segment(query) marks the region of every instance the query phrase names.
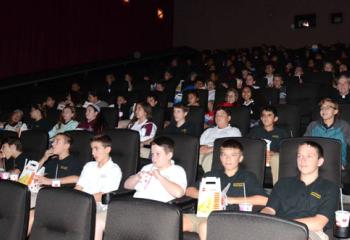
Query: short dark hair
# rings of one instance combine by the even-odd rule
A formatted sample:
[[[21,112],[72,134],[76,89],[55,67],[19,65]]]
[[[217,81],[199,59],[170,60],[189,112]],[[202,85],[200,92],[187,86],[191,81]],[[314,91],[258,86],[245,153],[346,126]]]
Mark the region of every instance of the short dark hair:
[[[187,113],[187,111],[188,113],[190,108],[189,107],[184,105],[185,104],[179,103],[177,105],[176,103],[173,107],[173,108],[177,108],[181,109],[185,112]]]
[[[171,138],[163,136],[161,136],[156,138],[152,141],[151,145],[156,145],[162,147],[166,153],[170,153],[168,152],[174,153],[174,148],[175,144],[173,140]]]
[[[68,133],[59,133],[54,137],[58,136],[62,136],[64,137],[66,142],[71,145],[73,144],[73,140],[72,136]]]
[[[59,133],[55,135],[55,137],[57,136],[61,136],[66,140],[64,141],[70,145],[70,146],[68,150],[70,152],[71,152],[72,144],[73,144],[73,140],[72,136],[68,133],[64,133],[66,132],[62,133]]]
[[[156,101],[158,101],[158,96],[157,95],[153,93],[149,93],[146,97],[146,100],[148,98],[152,98]]]
[[[217,107],[215,113],[216,115],[216,111],[217,112],[221,110],[225,112],[227,112],[225,113],[229,116],[231,116],[231,110],[229,108],[220,106],[221,107]]]
[[[91,144],[93,142],[100,142],[103,146],[104,148],[108,147],[112,147],[112,142],[111,138],[107,135],[98,135],[94,136],[91,140]]]
[[[226,140],[221,144],[220,149],[223,148],[228,148],[239,149],[243,154],[243,145],[239,142],[233,139],[229,139],[227,140]]]
[[[88,95],[91,95],[95,97],[99,98],[99,96],[97,90],[89,90],[88,93]]]
[[[277,111],[278,110],[274,107],[269,105],[265,105],[267,106],[263,106],[261,109],[260,114],[261,116],[263,111],[269,112],[272,112],[276,118],[278,116]]]
[[[298,147],[299,147],[303,145],[307,145],[314,148],[315,149],[316,149],[318,155],[318,159],[321,158],[325,157],[324,156],[324,151],[321,145],[313,141],[305,141],[301,143],[301,145],[300,143]]]
[[[11,146],[12,145],[14,145],[16,148],[16,150],[22,152],[22,145],[20,139],[17,137],[5,137],[7,138],[3,139],[2,144],[5,144],[6,143]]]

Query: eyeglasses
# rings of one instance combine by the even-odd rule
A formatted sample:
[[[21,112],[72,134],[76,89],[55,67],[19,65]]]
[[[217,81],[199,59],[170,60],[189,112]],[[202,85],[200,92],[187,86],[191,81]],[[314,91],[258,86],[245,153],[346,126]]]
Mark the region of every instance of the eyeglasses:
[[[321,112],[323,110],[338,109],[336,107],[332,106],[324,106],[320,107]]]

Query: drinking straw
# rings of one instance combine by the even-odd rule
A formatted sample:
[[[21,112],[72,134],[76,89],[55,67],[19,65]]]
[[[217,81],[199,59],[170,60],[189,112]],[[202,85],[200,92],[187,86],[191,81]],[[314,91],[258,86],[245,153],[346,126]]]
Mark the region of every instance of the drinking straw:
[[[245,203],[246,201],[246,190],[245,183],[243,183],[243,187],[244,195]]]
[[[340,187],[340,199],[341,209],[343,212],[343,203],[342,194],[342,190]]]
[[[26,167],[28,159],[26,158],[25,160],[24,167]]]
[[[57,179],[58,171],[58,163],[56,166],[55,179]]]

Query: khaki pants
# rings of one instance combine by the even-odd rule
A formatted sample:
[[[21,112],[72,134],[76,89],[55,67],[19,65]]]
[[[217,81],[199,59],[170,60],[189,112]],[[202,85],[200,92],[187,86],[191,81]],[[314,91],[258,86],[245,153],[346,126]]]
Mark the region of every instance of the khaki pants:
[[[313,232],[315,231],[309,231],[309,240],[328,240],[329,238],[323,231]]]
[[[279,153],[275,153],[271,156],[270,157],[270,162],[272,178],[273,182],[273,184],[274,186],[277,181],[278,181],[279,175]]]
[[[201,165],[203,169],[203,170],[205,173],[211,171],[213,159],[213,153],[208,153],[206,154],[200,154],[199,159],[199,165]]]
[[[103,239],[103,235],[105,228],[107,215],[107,211],[100,211],[96,213],[96,217],[95,232],[95,240],[101,240]]]
[[[207,221],[207,218],[205,217],[197,217],[196,214],[184,214],[183,217],[188,219],[191,224],[191,227],[190,232],[194,232],[199,233],[199,225],[203,222]]]

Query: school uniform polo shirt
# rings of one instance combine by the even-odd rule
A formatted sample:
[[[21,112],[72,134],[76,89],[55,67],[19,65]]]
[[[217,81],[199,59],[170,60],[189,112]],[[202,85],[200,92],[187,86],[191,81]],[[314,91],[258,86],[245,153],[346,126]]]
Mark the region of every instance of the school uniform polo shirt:
[[[98,192],[106,193],[118,190],[120,182],[122,177],[122,173],[120,168],[117,164],[113,162],[111,158],[101,167],[99,167],[97,162],[95,161],[88,162],[84,167],[79,179],[77,185],[82,187],[82,191],[91,194],[100,193]]]
[[[273,130],[272,131],[268,131],[264,128],[261,126],[257,126],[250,130],[250,131],[248,135],[249,137],[261,139],[266,139],[271,141],[270,148],[270,150],[275,152],[279,152],[280,142],[283,138],[287,138],[290,136],[289,135],[286,130],[283,129],[275,126]]]
[[[81,162],[76,159],[71,155],[68,155],[67,157],[61,160],[60,161],[58,157],[50,158],[44,165],[46,174],[47,173],[48,178],[52,179],[56,177],[56,167],[57,169],[57,178],[61,178],[69,176],[79,176],[82,170],[82,166]]]
[[[6,161],[6,171],[10,171],[15,169],[19,169],[22,173],[24,166],[25,162],[31,160],[28,156],[22,153],[16,158],[11,158],[7,160]]]
[[[187,121],[179,127],[176,126],[176,123],[172,122],[169,126],[164,129],[163,132],[165,134],[184,134],[188,135],[195,136],[195,125],[190,122]]]
[[[244,197],[244,190],[243,186],[245,185],[246,191],[246,196],[252,196],[256,195],[267,196],[264,190],[261,185],[258,181],[256,175],[251,172],[241,169],[239,169],[236,174],[230,177],[225,174],[224,170],[217,170],[211,171],[205,174],[204,177],[215,177],[220,178],[221,186],[221,191],[229,184],[230,186],[227,192],[227,197]],[[238,205],[230,205],[226,208],[229,210],[238,210]],[[198,190],[200,186],[200,181],[196,182],[194,188],[195,186]]]
[[[323,178],[319,177],[312,183],[306,186],[304,182],[303,183],[298,176],[296,177],[292,177],[280,179],[274,187],[268,201],[267,206],[272,208],[275,210],[278,217],[285,218],[290,220],[300,218],[311,217],[319,214],[327,217],[329,220],[325,228],[331,228],[334,221],[334,213],[337,209],[339,197],[338,196],[338,189],[335,184]]]

